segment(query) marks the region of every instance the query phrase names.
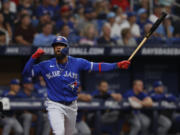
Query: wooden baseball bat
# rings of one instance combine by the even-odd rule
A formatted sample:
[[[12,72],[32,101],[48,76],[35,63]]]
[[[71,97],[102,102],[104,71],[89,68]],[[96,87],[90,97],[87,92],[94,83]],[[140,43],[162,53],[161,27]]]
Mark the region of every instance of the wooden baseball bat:
[[[147,40],[157,28],[165,18],[167,14],[168,13],[163,12],[161,16],[153,25],[149,32],[148,32],[140,43],[131,55],[128,59],[128,61],[131,61],[132,59],[139,50],[144,44]]]

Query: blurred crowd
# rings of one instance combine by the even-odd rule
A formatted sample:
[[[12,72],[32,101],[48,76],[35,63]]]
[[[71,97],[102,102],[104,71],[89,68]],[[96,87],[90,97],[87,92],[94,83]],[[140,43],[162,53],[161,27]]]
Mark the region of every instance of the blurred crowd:
[[[158,43],[173,44],[180,43],[180,29],[178,26],[180,19],[179,15],[180,11],[179,7],[180,7],[179,1],[171,0],[135,0],[133,1],[127,0],[56,0],[0,0],[0,45],[9,45],[42,46],[50,46],[52,41],[56,35],[61,35],[67,37],[71,45],[76,46],[88,45],[89,46],[136,46],[150,29],[155,21],[160,17],[163,10],[169,14],[164,21],[159,27],[148,42],[153,44]]]
[[[143,135],[168,135],[171,128],[171,134],[172,132],[172,128],[174,133],[179,133],[180,113],[176,110],[171,109],[163,110],[158,110],[158,114],[156,110],[148,110],[153,106],[153,102],[163,101],[169,103],[175,102],[179,99],[171,93],[169,93],[162,81],[155,81],[152,85],[152,89],[148,90],[148,91],[144,89],[144,84],[142,80],[134,80],[132,84],[132,88],[122,93],[115,91],[111,90],[107,81],[102,79],[97,85],[97,89],[89,92],[82,90],[81,85],[78,90],[78,101],[86,102],[90,102],[93,100],[99,100],[104,101],[110,100],[119,103],[123,101],[128,101],[133,109],[121,110],[101,110],[99,117],[97,121],[96,111],[90,110],[79,110],[78,113],[76,125],[76,129],[74,135],[89,135],[94,134],[94,129],[98,127],[93,123],[98,122],[99,135],[106,133],[113,135],[125,134],[130,135],[139,135],[140,133]],[[34,135],[49,135],[51,131],[50,124],[48,120],[48,116],[45,110],[28,110],[24,110],[8,111],[4,112],[4,116],[0,120],[0,125],[2,125],[2,135],[10,135],[12,132],[17,135],[30,135],[31,128],[34,127],[35,128]],[[9,89],[3,91],[0,97],[7,97],[10,99],[18,99],[19,101],[23,99],[44,99],[48,97],[46,92],[47,88],[42,76],[38,76],[37,80],[32,80],[32,78],[24,78],[21,83],[20,80],[16,78],[11,80],[9,87]]]

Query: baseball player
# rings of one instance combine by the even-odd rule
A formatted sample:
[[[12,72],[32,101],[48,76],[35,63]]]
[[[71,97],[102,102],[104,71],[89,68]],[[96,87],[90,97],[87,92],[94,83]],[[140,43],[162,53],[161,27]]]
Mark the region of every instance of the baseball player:
[[[76,123],[76,129],[74,135],[91,135],[91,131],[90,128],[87,123],[86,120],[84,120],[85,111],[83,110],[78,110],[78,113]],[[92,96],[90,94],[82,92],[82,88],[83,87],[79,86],[78,91],[78,101],[87,102],[91,102],[92,100]]]
[[[131,125],[131,126],[130,130],[129,135],[138,135],[140,131],[142,134],[143,135],[147,135],[149,134],[148,129],[150,125],[150,118],[143,112],[139,110],[133,110],[131,115],[128,117],[130,118],[129,121]],[[141,105],[143,107],[151,107],[152,105],[152,100],[143,90],[144,85],[142,80],[134,80],[133,83],[133,88],[130,90],[124,93],[123,98],[126,99],[132,99],[132,101],[137,103]],[[130,117],[131,116],[133,117]]]
[[[105,71],[109,71],[117,69],[126,69],[130,66],[130,62],[125,60],[117,63],[98,63],[90,62],[84,59],[80,58],[75,58],[68,55],[69,46],[68,41],[65,37],[61,36],[57,36],[54,40],[52,44],[53,48],[54,48],[55,58],[35,64],[35,60],[45,53],[42,49],[38,49],[32,56],[26,64],[23,71],[23,76],[30,76],[34,77],[35,76],[42,75],[47,85],[47,94],[48,96],[46,104],[49,118],[51,126],[55,135],[72,135],[74,131],[75,127],[77,111],[77,91],[79,84],[79,75],[80,71],[88,71],[86,72],[97,71],[101,72]]]
[[[162,81],[155,81],[153,85],[153,88],[155,88],[151,91],[150,95],[153,101],[161,101],[174,102],[176,101],[176,97],[173,94],[165,92],[164,87],[164,83],[163,85]],[[158,122],[157,135],[167,135],[172,125],[172,121],[171,119],[174,111],[170,110],[164,110],[159,112]]]
[[[29,77],[25,77],[22,82],[23,90],[20,91],[18,95],[18,96],[20,100],[23,99],[34,99],[38,98],[37,92],[36,94],[34,91],[34,86],[32,80],[33,79]],[[24,135],[30,135],[30,133],[31,123],[35,120],[33,119],[39,118],[38,115],[40,115],[39,111],[29,110],[25,109],[21,114],[20,118],[21,118],[24,131]],[[36,132],[40,131],[39,130],[42,125],[41,122],[39,125],[39,120],[37,120],[36,131]],[[37,135],[37,133],[36,134]]]
[[[14,134],[17,135],[22,135],[23,133],[23,128],[17,118],[17,112],[13,110],[9,110],[11,111],[5,111],[4,113],[5,117],[2,120],[3,127],[2,134],[3,135],[10,135],[11,129],[15,130],[14,131]],[[15,99],[19,98],[20,84],[20,80],[16,78],[14,79],[12,79],[10,83],[10,88],[9,90],[5,90],[2,95],[2,97],[8,97],[11,101],[11,99]]]

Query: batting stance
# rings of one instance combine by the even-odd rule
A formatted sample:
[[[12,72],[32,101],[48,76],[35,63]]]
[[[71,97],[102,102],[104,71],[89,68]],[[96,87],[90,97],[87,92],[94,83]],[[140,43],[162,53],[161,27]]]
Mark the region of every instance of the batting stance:
[[[26,64],[23,71],[23,76],[33,76],[31,77],[42,75],[47,84],[48,90],[47,89],[48,98],[46,104],[49,118],[51,126],[55,135],[72,135],[74,131],[75,127],[77,112],[77,91],[79,84],[79,75],[80,71],[86,71],[88,72],[93,71],[97,71],[101,72],[114,70],[119,68],[122,69],[127,69],[130,64],[130,61],[123,61],[116,63],[98,63],[90,62],[84,59],[80,58],[75,58],[68,55],[69,46],[68,41],[65,37],[57,36],[55,40],[53,41],[52,45],[54,49],[55,57],[49,60],[38,63],[40,64],[35,64],[35,60],[43,54],[45,53],[42,49],[38,49],[32,56]]]

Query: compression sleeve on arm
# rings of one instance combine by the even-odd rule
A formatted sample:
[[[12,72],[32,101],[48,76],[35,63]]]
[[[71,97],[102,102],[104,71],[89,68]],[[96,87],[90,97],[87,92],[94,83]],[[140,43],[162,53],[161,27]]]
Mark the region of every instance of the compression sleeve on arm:
[[[93,64],[92,67],[92,71],[99,71],[100,72],[109,71],[117,69],[117,64],[115,63],[91,63]]]
[[[89,72],[93,71],[97,71],[102,72],[109,71],[117,69],[117,63],[97,63],[91,62],[87,60],[80,58],[79,57],[78,61],[80,64],[79,63],[80,69],[80,70],[89,71]]]
[[[39,64],[36,64],[35,66],[35,59],[31,58],[30,58],[26,64],[23,70],[22,75],[24,76],[33,77],[39,74],[40,73],[40,69]]]

